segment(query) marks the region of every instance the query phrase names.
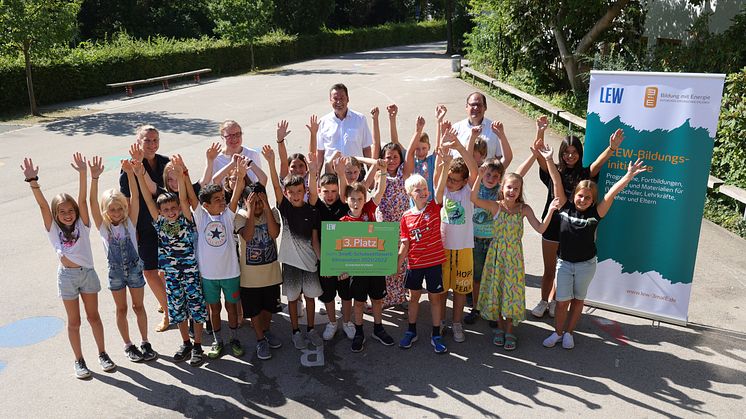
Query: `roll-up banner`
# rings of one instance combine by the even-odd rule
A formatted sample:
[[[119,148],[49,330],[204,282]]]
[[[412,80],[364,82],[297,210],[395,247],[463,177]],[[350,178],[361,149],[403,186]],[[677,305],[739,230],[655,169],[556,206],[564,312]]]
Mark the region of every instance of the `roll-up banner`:
[[[637,176],[618,196],[597,231],[598,267],[587,296],[585,304],[675,324],[686,324],[708,177],[720,110],[725,74],[709,74],[591,71],[584,158],[583,165],[588,166],[608,147],[610,135],[617,129],[624,130],[624,141],[601,170],[598,178],[599,198],[625,173],[629,162],[642,158],[649,170]]]

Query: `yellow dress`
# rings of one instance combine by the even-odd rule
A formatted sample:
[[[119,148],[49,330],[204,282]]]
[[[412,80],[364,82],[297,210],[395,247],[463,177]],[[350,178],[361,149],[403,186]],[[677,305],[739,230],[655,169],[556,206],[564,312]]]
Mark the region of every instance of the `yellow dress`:
[[[501,317],[510,318],[515,326],[525,319],[525,275],[522,245],[523,227],[523,215],[521,210],[514,214],[510,214],[501,209],[493,219],[493,238],[487,252],[481,281],[478,308],[483,318],[489,320],[496,321]]]

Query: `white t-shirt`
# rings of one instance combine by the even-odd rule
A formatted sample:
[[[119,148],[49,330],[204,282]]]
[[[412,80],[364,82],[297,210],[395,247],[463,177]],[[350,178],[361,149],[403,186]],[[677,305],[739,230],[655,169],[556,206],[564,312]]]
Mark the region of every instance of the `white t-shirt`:
[[[252,165],[257,165],[257,167],[262,168],[262,162],[261,164],[262,157],[260,153],[253,149],[242,146],[242,150],[240,154],[248,158],[253,161]],[[213,162],[213,171],[212,176],[214,176],[217,172],[230,163],[232,159],[232,155],[227,155],[220,153]],[[258,182],[258,178],[250,168],[247,174],[252,182]]]
[[[90,227],[84,225],[79,217],[75,223],[71,239],[67,240],[64,234],[55,221],[52,221],[50,229],[47,233],[50,241],[59,259],[64,256],[73,263],[79,266],[92,269],[94,265],[91,247],[90,236]]]
[[[123,240],[126,236],[127,233],[137,253],[137,235],[135,226],[127,217],[122,224],[116,225],[110,225],[108,229],[103,222],[99,231],[100,236],[103,242],[105,254],[108,255],[110,240]]]
[[[234,236],[234,223],[235,215],[228,207],[220,215],[210,215],[201,203],[193,212],[193,216],[197,231],[197,259],[200,273],[204,279],[219,280],[240,277],[240,269],[236,252],[236,244]]]
[[[362,156],[364,148],[372,146],[373,142],[372,135],[368,126],[366,118],[363,114],[348,109],[346,117],[342,120],[336,117],[334,111],[324,116],[320,119],[317,140],[317,150],[325,150],[325,161],[329,161],[332,155],[335,151],[339,150],[344,157],[357,156]]]
[[[487,139],[487,154],[485,158],[494,158],[502,155],[502,149],[498,138],[491,128],[492,121],[485,117],[481,123],[482,128],[481,135]],[[460,142],[466,147],[468,145],[472,127],[473,127],[468,118],[453,124],[453,127],[457,132],[457,136]],[[457,151],[453,150],[452,153],[456,157],[460,155]]]
[[[441,222],[440,226],[444,249],[451,250],[458,250],[474,247],[473,220],[474,205],[470,199],[471,191],[467,184],[460,190],[455,192],[451,192],[446,189],[444,195],[444,199],[441,211]]]

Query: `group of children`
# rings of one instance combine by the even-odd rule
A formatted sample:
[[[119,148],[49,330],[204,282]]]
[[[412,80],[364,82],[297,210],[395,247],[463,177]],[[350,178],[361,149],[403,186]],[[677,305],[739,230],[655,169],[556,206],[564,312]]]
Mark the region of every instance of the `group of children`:
[[[236,357],[244,353],[237,331],[241,319],[249,317],[256,336],[256,357],[266,360],[283,344],[270,330],[272,314],[281,312],[280,292],[287,298],[292,343],[298,350],[333,339],[338,330],[335,297],[342,299],[342,330],[350,340],[353,353],[364,349],[363,313],[371,311],[374,321],[372,337],[388,347],[396,343],[382,325],[382,309],[408,300],[408,325],[398,344],[405,350],[418,340],[417,320],[423,291],[429,295],[432,324],[430,343],[436,353],[448,352],[444,340],[447,291],[453,291],[452,340],[465,342],[464,326],[481,317],[495,324],[494,344],[511,351],[518,345],[514,329],[525,317],[525,279],[522,245],[524,217],[539,234],[553,228],[558,229],[556,331],[543,342],[548,348],[561,341],[566,349],[574,346],[572,336],[595,265],[595,228],[623,187],[646,168],[638,160],[599,203],[594,182],[567,175],[579,164],[577,143],[570,151],[563,140],[559,171],[552,160],[552,149],[543,143],[546,118],[537,119],[537,136],[528,159],[513,173],[505,173],[512,153],[501,123],[491,124],[506,158],[486,158],[486,144],[478,126],[464,145],[445,117],[447,110],[440,104],[437,109],[436,140],[432,152],[423,117],[419,117],[407,150],[400,145],[396,133],[397,106],[387,107],[393,141],[380,148],[377,108],[373,109],[374,141],[372,157],[335,155],[327,162],[315,162],[318,119],[312,116],[307,126],[310,135],[309,156],[287,153],[288,122],[282,120],[276,129],[281,168],[277,169],[274,149],[266,144],[260,152],[268,165],[268,176],[245,153],[232,155],[214,178],[206,174],[201,182],[192,186],[185,163],[179,154],[172,156],[165,172],[162,194],[152,193],[139,142],[131,147],[131,159],[120,162],[129,186],[129,200],[117,189],[105,190],[98,203],[98,180],[104,169],[100,156],[87,160],[76,152],[72,165],[79,174],[80,187],[77,201],[67,194],[56,195],[48,205],[38,183],[38,169],[28,157],[21,167],[39,205],[49,238],[59,257],[58,284],[68,317],[68,331],[75,358],[76,377],[91,376],[82,355],[79,332],[80,314],[78,299],[82,300],[98,346],[100,364],[106,372],[115,368],[105,349],[96,296],[101,287],[93,266],[86,192],[90,170],[91,215],[103,241],[109,267],[109,287],[115,300],[117,325],[129,360],[148,361],[157,357],[147,338],[147,318],[143,305],[143,263],[138,255],[138,224],[141,197],[157,234],[158,268],[165,278],[167,321],[178,325],[182,342],[173,358],[197,366],[203,362],[202,336],[204,323],[211,319],[213,343],[206,356],[217,359],[225,348],[221,328],[222,299],[228,314],[228,344]],[[319,275],[321,221],[401,223],[397,274],[388,277],[340,275],[328,278]],[[552,191],[542,222],[523,200],[523,178],[536,159],[549,175]],[[128,330],[126,289],[129,289],[141,339],[139,347],[131,341]],[[329,323],[318,334],[314,323],[316,297],[324,304]],[[265,187],[267,176],[275,194],[275,205],[270,204]],[[609,157],[622,140],[621,131],[611,138]],[[217,143],[207,150],[208,163],[219,154]],[[300,331],[299,318],[305,305],[307,329]],[[472,311],[464,316],[469,294],[473,301]],[[233,133],[224,134],[227,143]]]

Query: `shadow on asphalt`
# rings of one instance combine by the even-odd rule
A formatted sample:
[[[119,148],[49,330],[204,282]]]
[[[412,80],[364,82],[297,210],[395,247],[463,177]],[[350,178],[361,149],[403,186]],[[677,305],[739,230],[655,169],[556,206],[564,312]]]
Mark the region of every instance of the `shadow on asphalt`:
[[[207,119],[181,117],[179,113],[174,113],[163,111],[147,111],[149,112],[99,113],[71,118],[51,123],[45,126],[46,130],[63,134],[69,136],[81,135],[85,136],[97,134],[105,134],[115,136],[126,136],[129,142],[134,135],[136,127],[142,124],[151,124],[157,127],[161,133],[187,133],[193,135],[209,136],[214,135],[219,122]]]
[[[254,332],[246,325],[238,331],[247,353],[240,359],[227,354],[196,369],[185,363],[174,364],[165,356],[152,366],[173,376],[177,381],[206,393],[194,395],[185,387],[156,382],[138,372],[120,367],[119,371],[138,384],[116,379],[116,375],[97,375],[103,381],[130,393],[144,403],[176,411],[187,417],[242,416],[262,415],[279,417],[272,409],[296,402],[326,417],[341,417],[335,413],[343,409],[367,417],[381,418],[392,416],[376,408],[382,403],[394,402],[440,417],[448,417],[453,414],[439,409],[445,396],[486,416],[502,416],[490,406],[504,404],[528,408],[542,406],[560,414],[577,411],[565,408],[570,400],[590,410],[599,410],[603,407],[590,399],[599,400],[599,396],[616,398],[615,405],[633,406],[655,416],[674,417],[668,405],[696,414],[707,414],[693,389],[708,393],[723,402],[742,399],[740,395],[720,392],[714,389],[721,384],[746,386],[746,378],[740,369],[724,366],[721,357],[743,362],[743,357],[733,354],[743,349],[743,334],[736,340],[728,334],[665,325],[659,326],[617,323],[597,315],[584,315],[576,333],[576,347],[572,350],[542,347],[541,342],[551,331],[552,319],[534,319],[528,311],[526,320],[516,329],[519,340],[517,351],[508,352],[492,344],[492,331],[482,319],[467,329],[467,342],[454,343],[450,334],[445,337],[450,354],[436,355],[429,344],[429,303],[423,301],[418,326],[420,340],[409,350],[383,346],[369,337],[373,325],[367,320],[365,324],[367,339],[363,353],[351,353],[349,340],[339,334],[324,346],[324,365],[319,367],[305,367],[300,364],[301,352],[293,348],[289,338],[290,325],[286,316],[274,316],[272,330],[283,339],[284,347],[274,351],[272,360],[260,361],[254,353]],[[389,333],[398,341],[406,327],[406,310],[396,307],[384,311],[384,322]],[[669,352],[676,346],[694,350],[691,359],[683,359]],[[492,403],[475,404],[470,398],[476,395],[491,397]],[[178,344],[178,332],[173,331],[174,349]],[[647,402],[651,397],[657,401],[655,406]]]

